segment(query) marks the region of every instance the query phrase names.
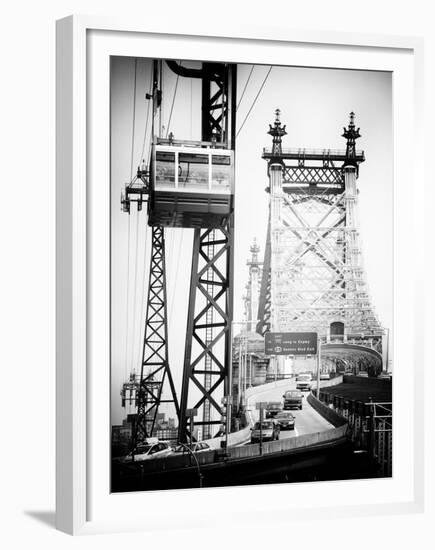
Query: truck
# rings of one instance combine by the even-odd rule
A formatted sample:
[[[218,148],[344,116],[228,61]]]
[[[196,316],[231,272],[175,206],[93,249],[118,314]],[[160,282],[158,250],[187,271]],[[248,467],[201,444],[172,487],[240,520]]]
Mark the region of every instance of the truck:
[[[312,377],[310,373],[302,373],[297,375],[296,380],[296,389],[303,391],[309,391],[311,388]]]
[[[302,402],[303,400],[303,395],[301,391],[295,390],[287,390],[283,396],[284,401],[283,406],[284,410],[289,410],[293,408],[297,408],[302,410],[303,406]]]

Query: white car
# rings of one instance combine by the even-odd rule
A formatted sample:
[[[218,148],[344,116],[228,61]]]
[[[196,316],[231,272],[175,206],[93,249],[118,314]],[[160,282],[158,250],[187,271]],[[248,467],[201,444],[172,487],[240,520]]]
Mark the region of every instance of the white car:
[[[121,462],[131,462],[133,461],[138,462],[152,459],[157,458],[162,458],[167,456],[171,454],[172,450],[168,443],[164,442],[158,442],[154,443],[147,443],[139,444],[134,451],[130,453],[121,459]]]
[[[211,450],[210,446],[204,442],[196,442],[192,444],[178,445],[176,446],[173,452],[176,454],[184,454],[197,453],[206,452]]]
[[[273,419],[268,419],[260,423],[258,420],[251,429],[251,443],[257,443],[261,441],[271,441],[278,440],[280,435],[280,427],[277,422]]]

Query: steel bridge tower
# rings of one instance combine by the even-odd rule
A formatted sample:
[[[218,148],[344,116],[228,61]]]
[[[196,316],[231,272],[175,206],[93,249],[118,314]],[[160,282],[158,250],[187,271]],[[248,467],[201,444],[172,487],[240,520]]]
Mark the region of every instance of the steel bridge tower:
[[[317,332],[324,343],[353,344],[356,349],[363,347],[377,352],[381,361],[384,332],[371,305],[361,259],[357,215],[359,164],[365,160],[364,152],[356,150],[356,141],[360,136],[359,128],[355,128],[354,113],[350,113],[350,120],[342,135],[346,140],[346,150],[282,149],[282,138],[287,132],[280,120],[280,111],[277,109],[274,124],[270,125],[268,133],[273,137],[272,148],[264,148],[262,157],[268,162],[270,209],[268,233],[265,252],[257,331],[261,334],[268,332]],[[282,370],[282,358],[272,356],[269,369],[279,374]],[[353,359],[361,360],[362,356],[353,350]]]
[[[249,278],[246,287],[246,292],[243,299],[244,303],[244,312],[246,323],[246,329],[248,332],[255,331],[256,329],[259,301],[259,293],[261,285],[262,267],[262,261],[259,260],[259,256],[260,248],[255,239],[250,248],[251,257],[247,260],[247,264],[249,267]]]

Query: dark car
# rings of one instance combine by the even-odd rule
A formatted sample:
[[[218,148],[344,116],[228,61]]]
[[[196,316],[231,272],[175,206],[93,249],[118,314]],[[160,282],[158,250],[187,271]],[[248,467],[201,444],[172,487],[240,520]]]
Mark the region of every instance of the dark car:
[[[268,402],[266,406],[266,418],[274,418],[277,414],[283,410],[283,406],[281,402]]]
[[[280,427],[280,429],[285,429],[294,430],[295,426],[295,418],[291,412],[286,411],[282,411],[275,416],[275,420],[276,422]]]
[[[293,408],[297,408],[302,410],[303,406],[302,404],[303,398],[303,393],[298,390],[290,390],[285,392],[283,396],[284,400],[284,407],[283,405],[284,410],[288,410]]]

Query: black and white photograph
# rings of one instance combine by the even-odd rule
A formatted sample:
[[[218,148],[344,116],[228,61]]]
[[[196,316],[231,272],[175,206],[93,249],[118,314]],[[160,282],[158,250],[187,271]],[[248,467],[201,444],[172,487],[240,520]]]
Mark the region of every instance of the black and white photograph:
[[[392,477],[393,355],[393,118],[392,79],[391,72],[291,66],[286,66],[112,56],[110,69],[110,315],[111,491],[122,492],[350,480]]]
[[[341,0],[206,3],[195,0],[152,2],[133,0],[33,2],[21,0],[4,5],[2,32],[2,179],[1,360],[3,380],[2,523],[3,549],[88,550],[138,546],[158,550],[204,548],[208,550],[336,550],[339,544],[360,550],[430,548],[435,523],[433,397],[434,386],[435,228],[432,222],[435,196],[431,163],[435,122],[435,47],[432,3],[368,0],[357,5]]]

